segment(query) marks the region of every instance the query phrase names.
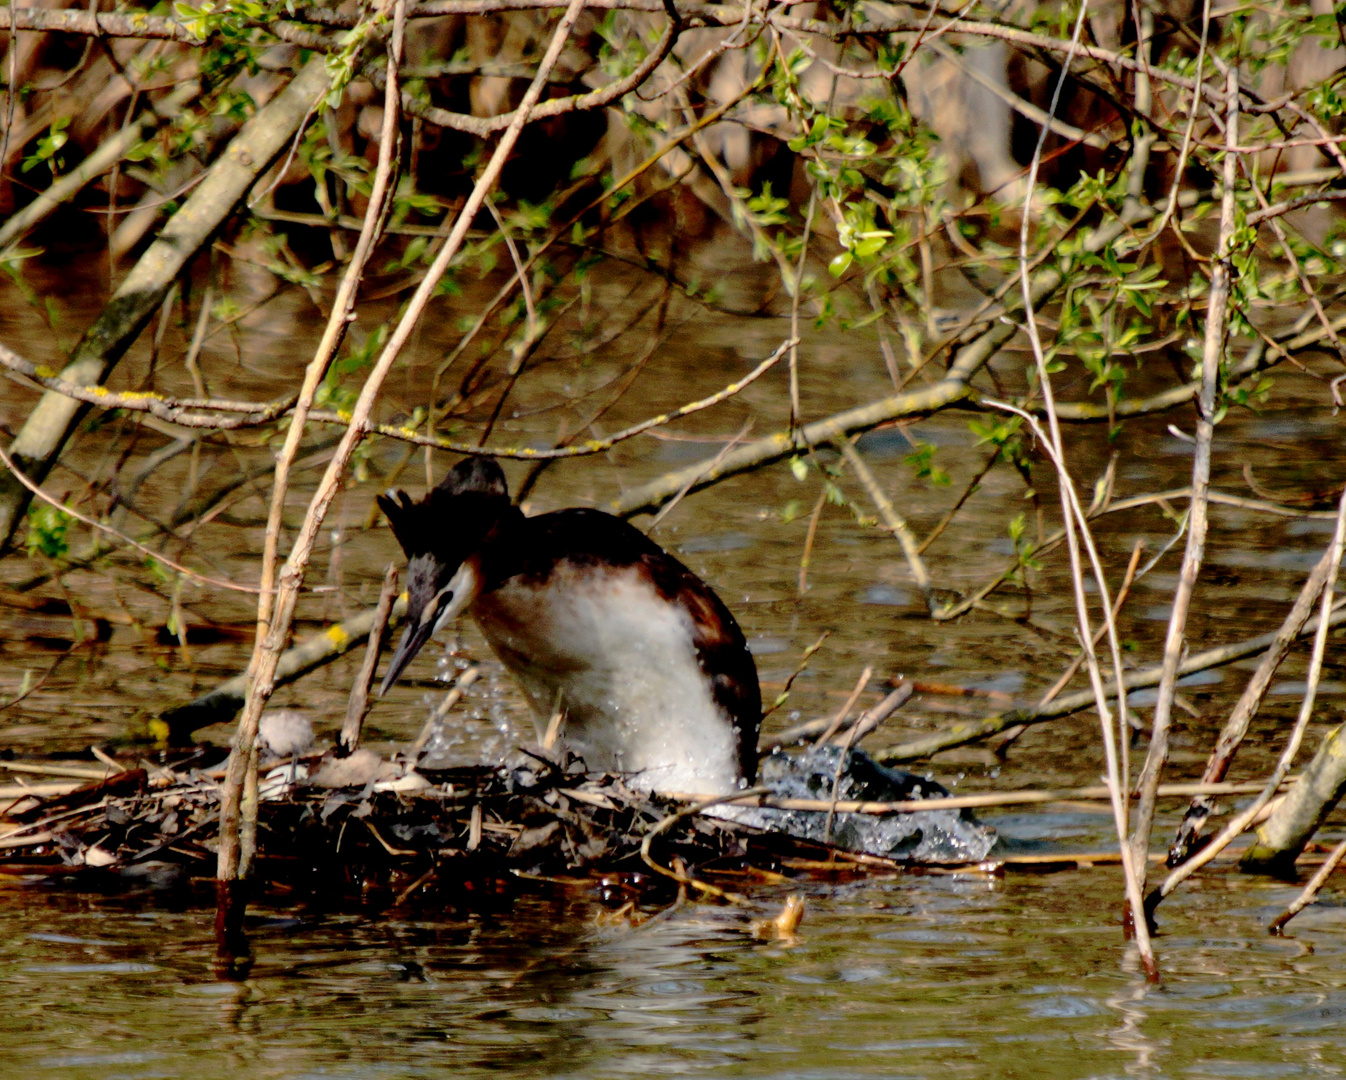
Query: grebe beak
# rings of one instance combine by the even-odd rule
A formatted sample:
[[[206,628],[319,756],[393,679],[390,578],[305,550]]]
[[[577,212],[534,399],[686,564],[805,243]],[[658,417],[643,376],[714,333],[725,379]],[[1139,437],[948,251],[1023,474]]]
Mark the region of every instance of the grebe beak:
[[[395,682],[433,634],[451,622],[475,601],[480,591],[480,578],[476,559],[470,558],[463,562],[448,583],[426,600],[410,594],[407,616],[407,626],[391,659],[378,693],[381,698]]]

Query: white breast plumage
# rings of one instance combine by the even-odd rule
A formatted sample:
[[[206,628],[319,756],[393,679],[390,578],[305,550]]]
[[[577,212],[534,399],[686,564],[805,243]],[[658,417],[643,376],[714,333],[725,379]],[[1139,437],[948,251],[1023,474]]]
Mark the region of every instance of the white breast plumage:
[[[565,564],[540,583],[514,579],[480,597],[470,610],[497,655],[521,684],[542,724],[555,712],[558,702],[565,715],[561,741],[593,770],[625,773],[633,785],[647,790],[720,794],[740,787],[736,738],[732,721],[716,703],[697,659],[690,616],[683,609],[659,595],[638,567],[592,569]]]

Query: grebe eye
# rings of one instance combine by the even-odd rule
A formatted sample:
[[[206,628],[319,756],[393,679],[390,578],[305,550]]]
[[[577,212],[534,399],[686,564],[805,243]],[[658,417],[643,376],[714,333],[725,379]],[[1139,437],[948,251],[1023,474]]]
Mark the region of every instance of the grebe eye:
[[[446,586],[433,596],[423,610],[419,621],[423,625],[432,622],[453,601],[454,593],[452,589]]]

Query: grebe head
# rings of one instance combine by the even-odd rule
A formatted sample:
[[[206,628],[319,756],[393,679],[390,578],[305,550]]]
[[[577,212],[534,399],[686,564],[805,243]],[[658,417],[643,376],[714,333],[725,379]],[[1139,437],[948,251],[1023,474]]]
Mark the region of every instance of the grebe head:
[[[380,696],[388,690],[432,635],[473,604],[482,586],[481,551],[512,512],[505,477],[496,461],[472,456],[458,463],[423,499],[414,502],[403,490],[391,491],[376,497],[408,559],[406,584],[408,599],[405,629],[380,687]]]

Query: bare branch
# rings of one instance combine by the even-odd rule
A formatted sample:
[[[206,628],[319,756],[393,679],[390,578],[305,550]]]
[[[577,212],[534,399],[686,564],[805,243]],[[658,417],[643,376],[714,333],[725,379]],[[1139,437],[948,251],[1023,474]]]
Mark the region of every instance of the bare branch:
[[[681,27],[678,22],[670,20],[659,40],[642,62],[628,75],[595,90],[539,103],[530,112],[531,119],[537,120],[604,107],[616,101],[640,85],[670,52]],[[509,127],[517,117],[518,110],[484,118],[454,112],[421,102],[408,92],[404,92],[401,99],[403,111],[435,125],[484,137]],[[383,88],[384,77],[376,68],[365,72],[376,87]]]
[[[63,10],[8,6],[0,9],[0,31],[9,29],[72,33],[104,37],[118,37],[175,41],[197,46],[204,45],[206,41],[197,37],[183,24],[175,19],[136,12],[98,13],[73,9]]]

